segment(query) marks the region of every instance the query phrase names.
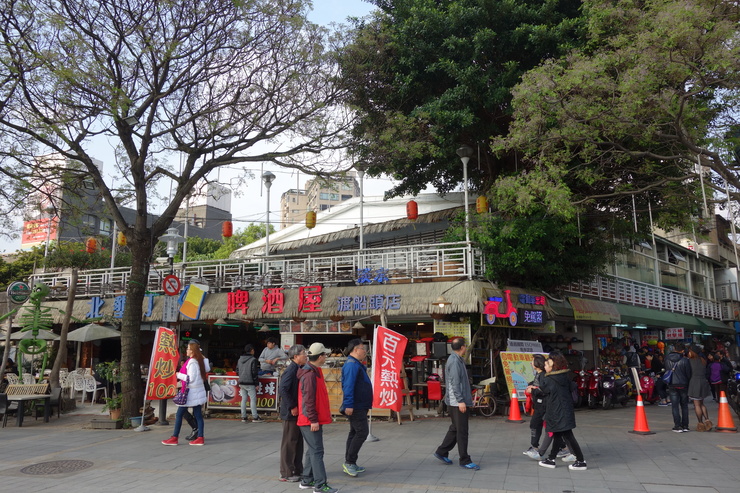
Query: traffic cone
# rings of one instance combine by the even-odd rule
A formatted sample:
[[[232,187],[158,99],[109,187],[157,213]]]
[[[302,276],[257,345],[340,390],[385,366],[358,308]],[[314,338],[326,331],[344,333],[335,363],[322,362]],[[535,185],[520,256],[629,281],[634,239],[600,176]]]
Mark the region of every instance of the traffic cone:
[[[721,432],[725,432],[736,433],[737,431],[732,417],[730,408],[725,391],[721,391],[720,393],[718,423],[714,430]]]
[[[515,389],[512,393],[508,420],[507,418],[507,422],[521,423],[525,421],[521,419],[521,415],[519,406],[519,402],[516,391]]]
[[[644,408],[643,397],[639,394],[637,396],[634,430],[630,431],[629,433],[644,435],[655,434],[655,433],[650,431],[649,428]]]

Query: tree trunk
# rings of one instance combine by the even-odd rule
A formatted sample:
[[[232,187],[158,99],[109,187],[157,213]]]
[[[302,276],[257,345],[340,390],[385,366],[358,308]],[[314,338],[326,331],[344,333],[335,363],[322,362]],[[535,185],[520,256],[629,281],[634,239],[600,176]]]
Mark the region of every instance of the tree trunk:
[[[140,340],[141,323],[143,311],[142,306],[146,291],[149,271],[149,259],[151,255],[151,240],[148,236],[142,235],[134,241],[129,243],[132,253],[132,264],[130,277],[126,289],[126,302],[122,321],[121,336],[121,363],[120,368],[122,380],[121,385],[123,395],[122,414],[124,419],[139,415],[138,411],[143,402],[143,385],[141,377],[140,366],[141,345]]]
[[[60,387],[59,374],[62,364],[67,361],[67,337],[76,294],[76,288],[78,277],[78,273],[77,269],[72,269],[67,301],[62,325],[60,338],[58,342],[59,349],[51,371],[50,378],[51,388]]]

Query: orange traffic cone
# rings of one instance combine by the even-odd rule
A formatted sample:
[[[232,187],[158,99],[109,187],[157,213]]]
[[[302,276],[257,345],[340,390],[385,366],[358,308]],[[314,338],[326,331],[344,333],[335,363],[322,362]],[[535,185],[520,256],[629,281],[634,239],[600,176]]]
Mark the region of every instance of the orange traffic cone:
[[[732,418],[730,407],[724,390],[720,392],[718,424],[714,429],[719,432],[727,432],[736,433],[737,429]]]
[[[521,423],[525,421],[521,419],[521,415],[519,406],[519,402],[516,391],[515,389],[512,393],[508,420],[507,418],[507,422]]]
[[[628,433],[641,434],[641,435],[656,434],[650,431],[649,428],[644,408],[643,397],[639,394],[637,395],[636,410],[635,421],[634,425],[634,429]]]

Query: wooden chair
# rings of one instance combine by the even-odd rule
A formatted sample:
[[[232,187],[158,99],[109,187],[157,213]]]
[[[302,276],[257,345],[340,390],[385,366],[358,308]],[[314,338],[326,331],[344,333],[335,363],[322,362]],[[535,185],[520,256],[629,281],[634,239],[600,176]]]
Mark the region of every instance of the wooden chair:
[[[17,414],[18,410],[18,403],[8,401],[7,394],[0,394],[0,415],[2,415],[2,428],[6,427],[8,415],[11,414]]]
[[[402,403],[401,410],[396,413],[399,426],[402,424],[402,417],[401,415],[405,407],[408,412],[410,417],[410,421],[414,421],[412,398],[416,396],[417,392],[408,388],[408,379],[404,376],[402,376],[401,379],[403,387],[402,390]]]

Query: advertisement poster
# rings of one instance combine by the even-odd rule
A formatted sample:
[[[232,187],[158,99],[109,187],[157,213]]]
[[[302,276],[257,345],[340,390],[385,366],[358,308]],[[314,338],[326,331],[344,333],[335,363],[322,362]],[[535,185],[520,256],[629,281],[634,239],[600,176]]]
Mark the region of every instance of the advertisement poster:
[[[516,389],[518,399],[522,401],[526,400],[526,396],[524,392],[529,382],[533,381],[534,377],[534,369],[532,365],[532,359],[535,354],[542,354],[547,357],[547,353],[511,352],[501,352],[500,354],[509,396]]]
[[[212,409],[227,409],[240,410],[241,402],[240,388],[238,384],[238,377],[235,375],[209,375],[209,382],[211,389],[208,395],[208,407]],[[276,411],[278,406],[278,377],[268,376],[260,376],[257,388],[257,407],[259,411]],[[247,409],[250,409],[251,404],[248,399],[247,404]]]
[[[159,400],[173,398],[177,392],[176,383],[177,383],[176,370],[176,365],[178,361],[178,356],[176,338],[173,330],[165,327],[159,327],[156,334],[153,351],[150,361],[146,387],[146,400]]]
[[[408,340],[405,336],[379,325],[375,332],[373,344],[373,354],[372,359],[373,363],[373,408],[390,409],[399,412],[402,405],[402,383],[399,377],[404,370],[403,365],[403,356]]]

